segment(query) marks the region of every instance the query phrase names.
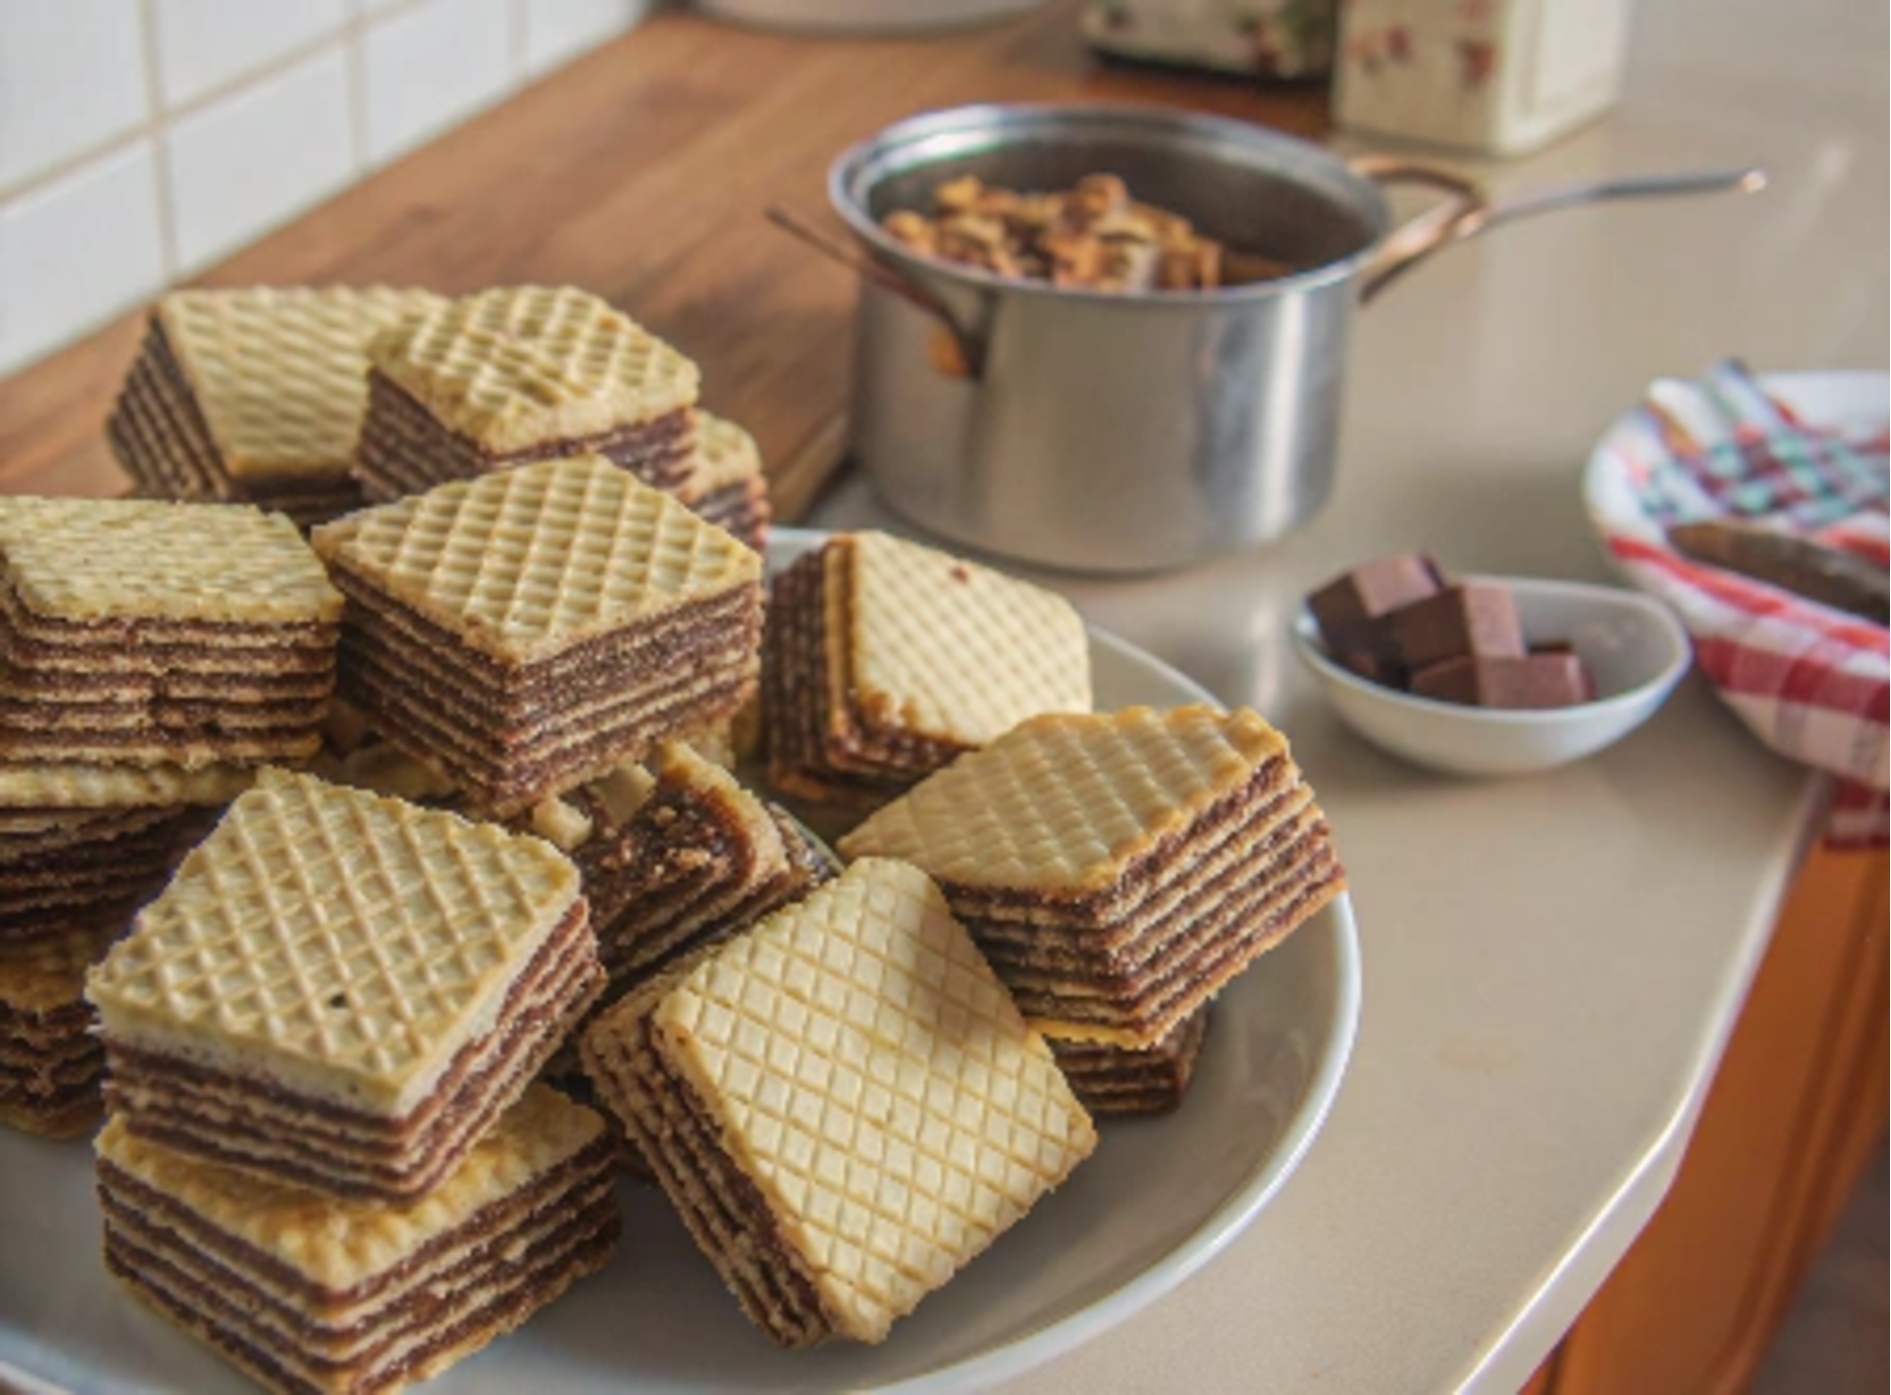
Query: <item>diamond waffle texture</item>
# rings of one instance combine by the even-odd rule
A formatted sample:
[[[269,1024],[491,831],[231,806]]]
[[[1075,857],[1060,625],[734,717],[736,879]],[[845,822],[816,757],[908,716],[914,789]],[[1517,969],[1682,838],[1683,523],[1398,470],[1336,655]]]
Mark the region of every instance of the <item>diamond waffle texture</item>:
[[[255,770],[214,764],[193,770],[165,765],[142,767],[66,763],[0,762],[0,809],[96,809],[219,804],[234,798],[253,783]]]
[[[1094,1148],[1095,1132],[1041,1039],[1025,1026],[1010,998],[930,880],[910,865],[869,859],[715,954],[663,998],[651,1018],[663,1054],[718,1116],[723,1141],[767,1199],[784,1239],[801,1258],[838,1333],[871,1342],[1014,1222]]]
[[[41,617],[75,621],[114,619],[201,620],[232,624],[332,623],[339,620],[344,601],[291,521],[249,506],[68,498],[0,497],[0,559],[6,582],[24,606]]]
[[[491,1024],[509,986],[578,896],[578,871],[565,857],[537,839],[287,772],[268,769],[184,863],[169,887],[137,916],[132,933],[89,978],[89,997],[100,1009],[107,1032],[253,1075],[261,1069],[296,1090],[403,1115],[425,1094],[455,1049]]]
[[[698,461],[688,481],[686,499],[694,504],[706,495],[762,474],[762,462],[758,445],[748,431],[732,421],[703,412],[698,415],[697,439]]]
[[[447,428],[496,453],[510,453],[543,443],[599,433],[647,421],[695,404],[700,376],[695,364],[596,296],[574,288],[517,287],[495,289],[451,303],[381,335],[369,348],[373,365],[422,404]]]
[[[237,479],[346,474],[366,405],[367,344],[377,334],[445,302],[426,291],[385,288],[260,288],[176,291],[161,301],[156,314],[221,454],[225,470]]]
[[[587,637],[646,619],[674,606],[715,595],[737,585],[759,584],[761,559],[728,534],[702,521],[669,495],[645,485],[597,455],[540,462],[452,484],[356,514],[317,530],[314,543],[322,556],[369,579],[377,588],[507,663],[540,658]]]
[[[941,881],[961,886],[1050,892],[1090,892],[1112,887],[1128,864],[1170,834],[1185,828],[1218,799],[1240,788],[1264,761],[1287,753],[1286,739],[1255,712],[1195,706],[1163,711],[1142,707],[1096,716],[1044,716],[1021,724],[981,751],[970,752],[867,819],[838,845],[847,857],[877,856],[910,859]]]
[[[1052,593],[944,553],[880,533],[865,532],[835,541],[851,560],[849,666],[854,710],[866,724],[965,745],[984,745],[1025,718],[1047,712],[1090,712],[1092,705],[1087,639],[1081,619],[1067,601]]]
[[[532,1085],[439,1186],[413,1203],[398,1205],[340,1199],[278,1182],[261,1175],[204,1162],[130,1134],[121,1118],[110,1121],[95,1143],[99,1156],[307,1282],[340,1293],[379,1277],[435,1239],[472,1219],[481,1209],[524,1188],[576,1154],[605,1131],[603,1119],[543,1085]]]

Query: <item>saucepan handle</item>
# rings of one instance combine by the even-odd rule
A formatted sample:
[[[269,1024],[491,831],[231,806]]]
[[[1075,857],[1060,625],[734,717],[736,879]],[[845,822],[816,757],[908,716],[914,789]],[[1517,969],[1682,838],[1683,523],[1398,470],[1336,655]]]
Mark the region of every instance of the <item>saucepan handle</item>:
[[[1479,182],[1435,165],[1371,152],[1349,158],[1348,163],[1353,172],[1380,185],[1417,185],[1440,190],[1446,198],[1396,227],[1384,239],[1361,274],[1361,299],[1368,302],[1399,276],[1445,246],[1474,234],[1486,221],[1490,207],[1488,196]]]

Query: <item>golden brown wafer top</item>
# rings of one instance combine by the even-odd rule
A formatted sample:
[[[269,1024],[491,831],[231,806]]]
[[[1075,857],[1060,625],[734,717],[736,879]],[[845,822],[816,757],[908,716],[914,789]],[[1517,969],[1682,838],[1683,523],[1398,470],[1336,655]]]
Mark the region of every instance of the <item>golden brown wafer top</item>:
[[[1128,865],[1248,782],[1263,763],[1288,754],[1286,739],[1254,711],[1193,706],[1163,711],[1141,706],[1110,714],[1038,717],[1022,724],[980,751],[970,752],[875,813],[839,842],[848,857],[898,857],[914,862],[940,881],[971,887],[1068,894],[1102,890],[1114,885]]]
[[[369,350],[374,367],[423,405],[440,424],[496,454],[510,454],[549,442],[567,440],[640,424],[694,405],[701,375],[695,364],[600,298],[574,287],[501,287],[445,304],[376,337]]]
[[[761,559],[731,535],[697,518],[682,504],[597,455],[541,461],[454,483],[349,516],[316,530],[313,543],[323,558],[368,580],[375,587],[503,662],[525,662],[734,587],[760,585]]]

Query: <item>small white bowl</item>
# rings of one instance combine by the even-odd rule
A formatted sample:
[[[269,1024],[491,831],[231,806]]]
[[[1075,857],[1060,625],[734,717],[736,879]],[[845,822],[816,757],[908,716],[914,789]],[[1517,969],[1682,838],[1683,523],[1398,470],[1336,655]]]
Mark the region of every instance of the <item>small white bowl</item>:
[[[1505,585],[1513,595],[1527,643],[1569,642],[1595,679],[1597,698],[1566,708],[1519,710],[1479,708],[1419,697],[1360,678],[1330,659],[1311,613],[1303,605],[1293,624],[1294,646],[1346,723],[1380,747],[1432,769],[1467,776],[1509,775],[1544,770],[1588,756],[1618,740],[1653,714],[1688,670],[1692,651],[1685,631],[1665,606],[1636,592],[1592,584],[1527,578],[1465,577]]]

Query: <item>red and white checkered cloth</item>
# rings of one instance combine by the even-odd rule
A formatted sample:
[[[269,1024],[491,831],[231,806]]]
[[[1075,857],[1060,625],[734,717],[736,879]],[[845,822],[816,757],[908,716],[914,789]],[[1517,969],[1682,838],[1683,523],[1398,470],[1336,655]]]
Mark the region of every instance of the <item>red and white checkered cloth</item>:
[[[1877,379],[1860,412],[1841,423],[1808,421],[1766,393],[1743,366],[1730,360],[1695,382],[1660,381],[1633,415],[1605,438],[1591,462],[1585,485],[1590,511],[1614,558],[1640,586],[1673,606],[1694,639],[1698,665],[1737,714],[1774,750],[1841,778],[1827,841],[1847,846],[1883,846],[1891,830],[1887,734],[1891,705],[1891,633],[1876,625],[1772,586],[1680,556],[1665,540],[1668,526],[1724,516],[1781,528],[1891,564],[1891,440],[1891,379]]]

